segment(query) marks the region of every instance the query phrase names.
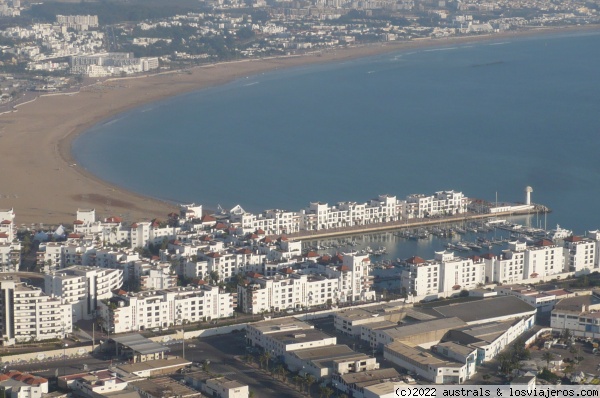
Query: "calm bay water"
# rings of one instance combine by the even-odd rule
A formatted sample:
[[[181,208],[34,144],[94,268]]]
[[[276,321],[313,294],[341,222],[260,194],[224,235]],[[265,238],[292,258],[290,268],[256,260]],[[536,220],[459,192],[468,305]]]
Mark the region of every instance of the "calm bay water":
[[[596,32],[406,51],[347,62],[298,68],[249,77],[221,86],[188,94],[133,110],[95,127],[75,141],[73,150],[78,162],[99,177],[143,194],[180,202],[197,202],[214,209],[219,203],[226,209],[238,204],[253,213],[269,208],[302,209],[311,201],[365,201],[384,192],[402,197],[412,193],[429,193],[444,189],[457,189],[469,196],[502,201],[523,201],[525,185],[533,186],[533,201],[547,205],[555,211],[547,218],[548,229],[558,223],[579,233],[600,227],[600,215],[594,203],[600,195],[600,80],[597,66],[600,62],[600,34]]]

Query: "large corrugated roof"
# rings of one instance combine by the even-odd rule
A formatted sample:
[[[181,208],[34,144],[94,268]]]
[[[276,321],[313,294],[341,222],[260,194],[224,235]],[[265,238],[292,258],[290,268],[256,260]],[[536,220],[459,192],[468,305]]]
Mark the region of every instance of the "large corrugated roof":
[[[153,354],[161,352],[165,352],[169,350],[168,348],[160,344],[146,338],[139,334],[131,334],[125,336],[113,337],[112,340],[124,346],[125,346],[142,355],[146,355]]]

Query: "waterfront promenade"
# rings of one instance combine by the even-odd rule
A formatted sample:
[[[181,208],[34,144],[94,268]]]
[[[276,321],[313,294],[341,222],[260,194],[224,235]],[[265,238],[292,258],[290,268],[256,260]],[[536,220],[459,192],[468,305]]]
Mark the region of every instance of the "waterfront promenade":
[[[513,216],[520,216],[524,215],[549,213],[551,211],[548,207],[541,205],[534,205],[534,208],[528,210],[514,211],[508,211],[492,213],[478,213],[470,212],[449,216],[430,218],[423,218],[405,219],[396,221],[327,229],[312,231],[301,231],[286,235],[289,239],[305,240],[318,239],[386,231],[395,230],[401,230],[460,223],[481,220],[487,220],[497,218],[509,218]]]

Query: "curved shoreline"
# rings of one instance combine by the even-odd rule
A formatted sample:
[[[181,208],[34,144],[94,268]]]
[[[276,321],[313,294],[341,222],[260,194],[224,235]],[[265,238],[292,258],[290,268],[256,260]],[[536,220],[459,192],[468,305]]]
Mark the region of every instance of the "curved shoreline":
[[[34,101],[20,106],[18,112],[0,115],[0,168],[5,176],[0,187],[0,208],[14,207],[18,223],[71,223],[78,207],[95,207],[99,217],[121,215],[130,221],[158,217],[163,218],[176,208],[172,204],[132,192],[105,181],[78,166],[71,166],[75,163],[71,146],[75,138],[93,126],[126,111],[167,98],[230,82],[239,78],[277,69],[353,59],[402,50],[458,44],[589,30],[581,27],[548,29],[454,38],[417,40],[408,42],[377,44],[351,48],[330,50],[308,55],[229,62],[192,68],[191,72],[170,72],[161,74],[108,80],[85,88],[75,95],[41,96]]]

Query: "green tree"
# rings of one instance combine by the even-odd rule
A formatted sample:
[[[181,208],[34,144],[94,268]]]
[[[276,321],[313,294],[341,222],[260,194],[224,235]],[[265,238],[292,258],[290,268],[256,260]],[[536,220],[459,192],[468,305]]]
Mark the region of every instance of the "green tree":
[[[562,333],[561,337],[564,339],[566,344],[569,345],[570,345],[572,336],[573,336],[572,332],[567,328],[565,328]]]
[[[209,277],[213,285],[216,285],[220,278],[219,273],[216,271],[212,271],[209,273]]]
[[[310,391],[312,386],[315,382],[316,380],[314,376],[310,374],[308,374],[305,376],[305,380],[307,387],[307,389],[310,396]]]
[[[545,362],[546,360],[546,369],[550,368],[549,367],[550,362],[554,360],[555,357],[554,356],[550,351],[547,351],[542,354],[542,358]]]

